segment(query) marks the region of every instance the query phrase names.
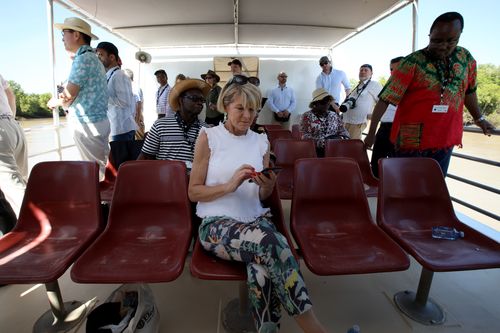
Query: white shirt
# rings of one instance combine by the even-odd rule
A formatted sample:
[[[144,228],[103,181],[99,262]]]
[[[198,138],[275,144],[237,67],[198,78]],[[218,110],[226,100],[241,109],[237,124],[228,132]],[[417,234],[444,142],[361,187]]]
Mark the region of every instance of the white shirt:
[[[168,99],[171,89],[171,87],[167,84],[166,86],[162,86],[158,88],[158,90],[156,94],[156,103],[157,113],[160,114],[165,114],[165,116],[173,115],[174,113],[168,101]]]
[[[288,110],[291,114],[295,109],[296,105],[296,101],[294,92],[292,88],[286,86],[282,87],[278,85],[279,86],[271,90],[268,96],[267,104],[268,104],[272,111],[276,113],[281,111]]]
[[[112,136],[121,134],[138,129],[134,119],[135,111],[135,99],[132,90],[131,82],[128,76],[117,66],[108,70],[106,74],[108,90],[108,109],[107,113],[110,124],[111,131],[110,135]]]
[[[384,123],[386,122],[390,123],[388,122],[392,123],[394,119],[397,107],[391,104],[389,104],[385,112],[381,118],[380,121]]]
[[[378,95],[382,89],[381,83],[373,80],[366,80],[361,83],[352,91],[350,96],[356,98],[357,96],[356,104],[355,108],[349,110],[343,114],[343,119],[344,123],[351,124],[361,124],[366,123],[367,119],[367,115],[372,113],[374,106],[378,100]],[[366,86],[363,90],[363,88],[366,84]]]
[[[248,164],[254,167],[257,172],[263,170],[263,158],[267,151],[268,147],[267,134],[257,134],[249,129],[245,135],[235,136],[226,129],[223,124],[210,128],[202,128],[200,134],[204,131],[207,135],[210,152],[210,156],[205,183],[208,187],[228,182],[236,170],[243,164]],[[198,202],[197,207],[197,215],[202,218],[213,216],[227,216],[235,219],[241,222],[251,222],[266,213],[269,209],[263,208],[259,198],[259,186],[246,180],[234,191],[209,202]]]
[[[350,84],[345,72],[333,68],[329,74],[326,74],[322,71],[316,80],[316,88],[323,88],[328,91],[330,95],[334,97],[336,103],[340,104],[344,101],[340,101],[341,83],[345,89],[350,89]]]
[[[8,102],[8,98],[5,92],[5,91],[9,86],[8,82],[0,75],[0,116],[13,116],[13,115],[12,111]]]

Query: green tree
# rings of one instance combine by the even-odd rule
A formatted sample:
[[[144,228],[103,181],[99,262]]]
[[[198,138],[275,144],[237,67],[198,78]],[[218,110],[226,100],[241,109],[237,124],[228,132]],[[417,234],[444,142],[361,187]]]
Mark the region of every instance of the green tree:
[[[477,79],[478,87],[477,92],[479,104],[482,110],[483,114],[488,115],[500,112],[500,66],[496,66],[491,64],[487,64],[483,65],[478,65],[478,72]]]
[[[37,118],[50,117],[52,116],[52,112],[46,105],[52,94],[47,93],[43,94],[26,94],[20,85],[16,82],[11,80],[9,84],[16,97],[16,102],[17,116],[28,118]]]

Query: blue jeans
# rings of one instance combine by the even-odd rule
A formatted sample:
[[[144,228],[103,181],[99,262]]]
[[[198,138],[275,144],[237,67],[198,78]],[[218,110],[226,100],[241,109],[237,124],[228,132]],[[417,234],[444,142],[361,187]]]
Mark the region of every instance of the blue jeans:
[[[445,178],[447,176],[447,172],[449,165],[453,149],[453,147],[449,148],[441,149],[437,150],[431,149],[420,151],[395,151],[395,157],[427,157],[436,160],[439,164]]]
[[[135,130],[133,130],[131,131],[117,135],[111,136],[111,141],[133,141],[135,137]]]

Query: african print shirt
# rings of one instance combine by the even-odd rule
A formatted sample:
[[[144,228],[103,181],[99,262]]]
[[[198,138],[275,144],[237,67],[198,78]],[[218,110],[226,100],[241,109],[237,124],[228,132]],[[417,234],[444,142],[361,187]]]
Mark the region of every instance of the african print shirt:
[[[419,50],[407,56],[393,72],[391,77],[379,95],[379,98],[391,104],[398,106],[391,134],[391,140],[402,150],[409,150],[442,149],[461,144],[463,124],[463,111],[465,95],[476,91],[476,62],[472,56],[465,48],[457,47],[450,57],[448,67],[444,62],[430,58],[425,49]],[[448,112],[433,112],[433,105],[448,105]],[[447,83],[443,85],[444,78],[448,76]],[[441,102],[441,92],[444,85],[443,97]],[[449,71],[449,75],[444,74]]]
[[[349,133],[345,128],[342,119],[334,112],[328,111],[325,117],[318,117],[311,111],[307,111],[301,116],[300,123],[300,131],[302,134],[302,139],[313,139],[317,148],[324,148],[327,137],[333,138],[335,136],[341,136],[349,138]]]

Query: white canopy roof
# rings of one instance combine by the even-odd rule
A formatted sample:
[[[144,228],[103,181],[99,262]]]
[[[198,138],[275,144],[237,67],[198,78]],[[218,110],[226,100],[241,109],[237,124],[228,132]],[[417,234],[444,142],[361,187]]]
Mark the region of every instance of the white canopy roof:
[[[285,46],[331,48],[412,2],[412,0],[187,0],[54,0],[57,2],[116,34],[141,49],[187,46]]]

